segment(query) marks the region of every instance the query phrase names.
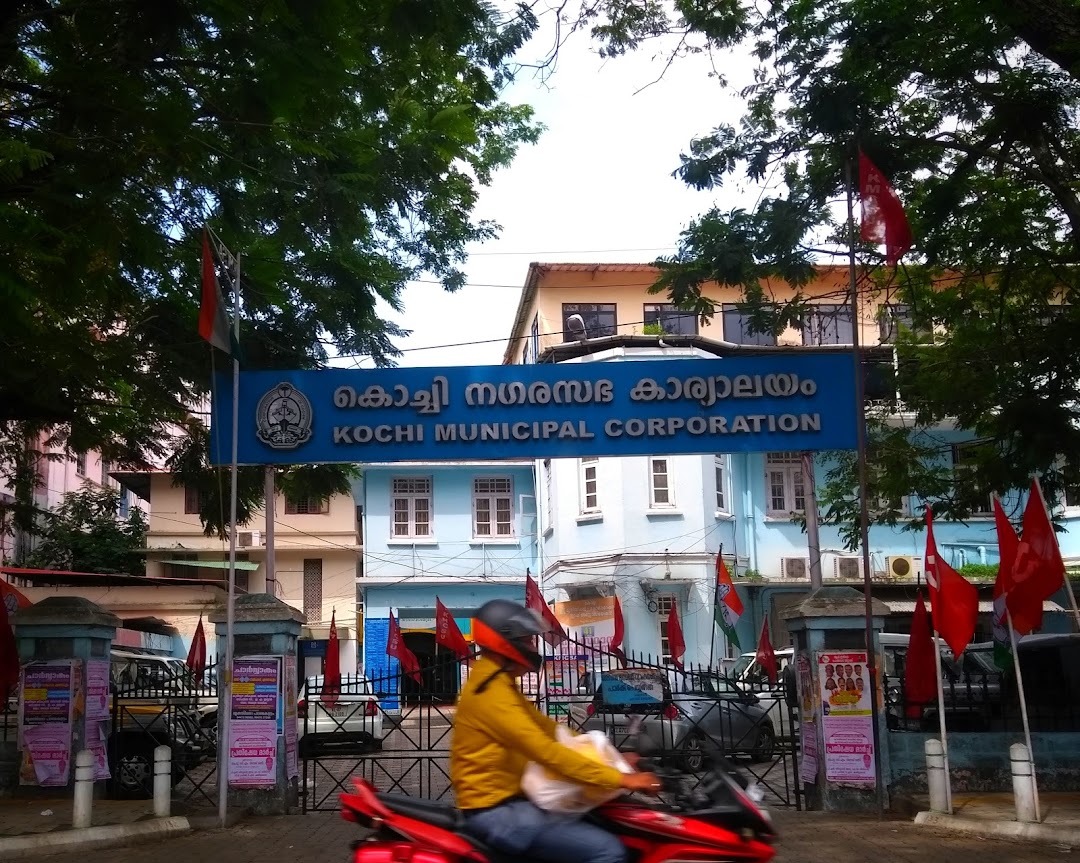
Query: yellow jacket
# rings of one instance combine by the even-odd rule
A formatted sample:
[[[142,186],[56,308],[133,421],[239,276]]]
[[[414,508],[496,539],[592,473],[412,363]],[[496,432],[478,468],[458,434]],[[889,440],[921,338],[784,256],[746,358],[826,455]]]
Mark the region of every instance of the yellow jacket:
[[[458,702],[450,751],[450,773],[457,806],[462,809],[481,809],[495,806],[520,793],[521,779],[527,762],[532,761],[542,765],[551,772],[580,784],[613,790],[621,786],[622,776],[617,770],[592,760],[557,742],[555,738],[556,723],[539,712],[523,695],[510,675],[498,672],[499,666],[492,659],[482,658],[475,663]],[[482,692],[476,690],[489,680]]]

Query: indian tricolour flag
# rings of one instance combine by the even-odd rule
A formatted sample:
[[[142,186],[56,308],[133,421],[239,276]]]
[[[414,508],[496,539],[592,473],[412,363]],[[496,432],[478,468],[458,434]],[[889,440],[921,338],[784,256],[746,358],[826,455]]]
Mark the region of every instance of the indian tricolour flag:
[[[733,643],[737,649],[742,649],[736,632],[736,626],[744,610],[743,604],[735,589],[732,578],[719,551],[716,561],[716,593],[714,607],[714,616],[716,624],[723,630],[729,641]]]
[[[200,336],[211,344],[227,354],[237,356],[236,346],[225,307],[218,277],[219,257],[211,239],[209,230],[204,228],[202,248],[202,284],[200,310],[198,328]]]

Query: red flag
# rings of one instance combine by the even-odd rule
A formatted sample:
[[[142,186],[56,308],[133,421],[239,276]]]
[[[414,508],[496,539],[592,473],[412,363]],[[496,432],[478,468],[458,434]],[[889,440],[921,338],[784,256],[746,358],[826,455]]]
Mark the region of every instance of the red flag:
[[[1017,548],[1007,603],[1015,631],[1022,636],[1042,627],[1043,602],[1064,586],[1065,568],[1038,479],[1032,481],[1030,493],[1024,512],[1022,536]]]
[[[539,613],[550,627],[550,631],[544,635],[544,639],[551,647],[556,647],[568,638],[565,631],[549,606],[544,600],[538,586],[531,576],[526,574],[525,603],[526,607]]]
[[[931,509],[926,507],[927,537],[925,559],[933,620],[935,630],[951,649],[955,657],[959,657],[973,638],[977,622],[978,610],[978,595],[975,587],[939,557],[933,533]]]
[[[321,701],[330,707],[335,706],[339,699],[341,691],[340,647],[336,624],[336,610],[333,610],[324,667],[323,684],[321,695]]]
[[[773,685],[777,684],[779,676],[778,664],[769,633],[768,617],[764,618],[755,657],[757,662],[767,675],[769,682]]]
[[[625,665],[625,654],[622,649],[622,645],[624,638],[624,622],[620,602],[617,596],[614,599],[614,631],[608,649],[610,653],[617,657],[622,665]]]
[[[386,654],[397,659],[403,671],[419,684],[422,683],[419,661],[415,655],[404,643],[397,621],[391,611],[389,619],[389,627]]]
[[[861,210],[861,236],[865,241],[885,245],[887,263],[894,265],[913,245],[912,233],[902,204],[896,193],[880,170],[860,151],[859,156],[859,175]]]
[[[18,683],[20,672],[20,664],[15,636],[8,612],[8,604],[0,600],[0,699],[5,699],[8,691]]]
[[[998,539],[999,559],[999,566],[993,593],[992,624],[995,663],[1003,670],[1007,670],[1011,661],[1011,641],[1007,608],[1008,593],[1012,588],[1012,578],[1019,542],[1016,532],[1003,509],[999,499],[995,494],[994,503],[995,524]]]
[[[469,646],[452,615],[437,596],[436,599],[436,643],[441,645],[455,653],[458,657],[463,659],[468,658],[471,652]]]
[[[201,613],[191,643],[186,662],[187,667],[196,678],[201,677],[206,668],[206,642],[202,616]]]
[[[198,325],[198,330],[201,337],[227,354],[232,354],[232,342],[228,318],[225,309],[217,274],[217,262],[212,248],[208,230],[204,228],[202,248],[202,281],[200,311]]]
[[[921,591],[919,591],[912,621],[911,630],[905,665],[905,695],[907,715],[912,718],[921,718],[923,706],[935,699],[937,692],[937,674],[936,661],[933,652],[936,648],[931,632],[929,618]]]
[[[667,619],[667,634],[670,654],[674,665],[679,669],[683,669],[682,657],[685,653],[685,643],[679,619],[676,605],[673,603]]]

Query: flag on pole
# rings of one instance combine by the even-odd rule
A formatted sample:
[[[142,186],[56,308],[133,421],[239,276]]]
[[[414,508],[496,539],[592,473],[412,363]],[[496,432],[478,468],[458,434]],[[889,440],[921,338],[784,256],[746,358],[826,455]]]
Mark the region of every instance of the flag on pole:
[[[680,670],[684,669],[682,659],[685,653],[685,643],[678,615],[676,604],[673,602],[667,618],[667,636],[670,654],[673,664]]]
[[[450,650],[461,659],[469,658],[471,651],[466,640],[452,615],[438,597],[436,597],[436,630],[435,637],[436,643]]]
[[[741,650],[741,646],[736,631],[736,626],[744,611],[744,607],[741,599],[738,595],[721,553],[718,551],[716,562],[716,582],[714,604],[714,620],[725,634],[728,640]]]
[[[0,699],[6,698],[8,690],[18,683],[20,675],[20,664],[15,636],[9,615],[9,606],[4,595],[0,592]]]
[[[608,648],[609,652],[618,658],[621,665],[625,666],[625,654],[622,648],[624,637],[624,622],[619,598],[614,596],[613,623],[613,634]]]
[[[914,612],[904,670],[906,713],[909,718],[921,719],[924,706],[933,701],[937,694],[937,673],[934,652],[937,648],[931,633],[929,617],[921,591],[919,591]]]
[[[885,246],[887,264],[894,265],[913,246],[913,236],[901,201],[884,175],[865,154],[859,151],[859,175],[861,214],[861,237],[866,241]]]
[[[978,617],[978,596],[976,588],[938,556],[933,530],[931,509],[926,506],[927,539],[925,557],[927,580],[930,595],[932,616],[935,630],[951,649],[955,657],[959,657],[973,639]]]
[[[397,620],[391,611],[389,619],[389,627],[386,654],[397,659],[403,671],[408,675],[418,684],[422,683],[419,661],[413,652],[404,643]]]
[[[332,613],[324,670],[321,700],[329,707],[334,707],[338,702],[341,690],[340,651],[339,639],[336,627],[336,609]]]
[[[568,636],[552,610],[544,600],[537,583],[532,579],[531,574],[526,574],[525,603],[526,607],[538,613],[549,626],[551,630],[544,634],[543,638],[551,647],[556,647],[566,640]]]
[[[202,275],[201,298],[198,330],[201,337],[226,354],[233,355],[236,348],[218,277],[219,256],[211,240],[209,230],[204,228],[202,246]]]
[[[1017,635],[1025,635],[1042,627],[1043,602],[1065,586],[1065,568],[1052,523],[1049,516],[1039,481],[1034,478],[1023,516],[1023,531],[1017,547],[1010,585],[1006,601]]]
[[[755,657],[757,663],[766,674],[769,681],[774,686],[778,683],[779,671],[777,660],[771,641],[769,630],[768,618],[766,615],[763,622]]]
[[[999,553],[999,565],[994,587],[992,617],[993,643],[993,653],[995,665],[1003,671],[1009,670],[1013,664],[1007,605],[1007,596],[1012,584],[1012,577],[1019,541],[1015,530],[1004,511],[999,498],[994,495],[994,511]]]
[[[199,678],[205,672],[207,648],[202,615],[200,615],[187,657],[186,664],[194,677]]]

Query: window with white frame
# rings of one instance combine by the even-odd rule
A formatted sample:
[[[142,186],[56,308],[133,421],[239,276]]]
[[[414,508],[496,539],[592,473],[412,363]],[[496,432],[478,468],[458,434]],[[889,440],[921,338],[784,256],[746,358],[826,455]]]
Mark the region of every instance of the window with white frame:
[[[666,458],[649,458],[650,470],[650,508],[669,508],[674,506],[673,491],[671,485],[670,460]]]
[[[540,350],[539,341],[539,318],[538,315],[534,317],[530,330],[529,342],[531,347],[531,352],[534,362],[538,360]]]
[[[980,484],[976,478],[976,473],[980,448],[986,445],[977,443],[957,444],[951,447],[952,453],[954,489],[954,499],[973,515],[987,516],[993,513],[992,495],[989,490]]]
[[[728,512],[727,481],[728,474],[727,465],[727,456],[718,454],[714,456],[714,468],[716,511],[725,513]]]
[[[85,477],[87,474],[87,452],[78,452],[75,457],[76,471],[79,476]]]
[[[659,625],[661,662],[666,665],[672,664],[669,635],[669,619],[672,609],[676,607],[676,597],[672,595],[657,596],[657,613]]]
[[[398,538],[415,538],[430,537],[432,533],[431,519],[432,513],[432,481],[430,477],[405,477],[392,479],[393,537]]]
[[[600,512],[600,506],[598,487],[598,458],[592,457],[579,459],[579,487],[580,509],[583,514]]]
[[[513,496],[512,479],[504,477],[475,477],[473,488],[473,528],[474,538],[510,538],[514,536],[513,513]]]
[[[802,513],[805,509],[805,483],[800,452],[777,452],[766,454],[766,480],[768,499],[768,515],[773,516],[787,516],[794,512]]]
[[[544,484],[544,525],[545,529],[553,528],[554,522],[553,470],[550,458],[543,461]]]

